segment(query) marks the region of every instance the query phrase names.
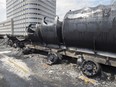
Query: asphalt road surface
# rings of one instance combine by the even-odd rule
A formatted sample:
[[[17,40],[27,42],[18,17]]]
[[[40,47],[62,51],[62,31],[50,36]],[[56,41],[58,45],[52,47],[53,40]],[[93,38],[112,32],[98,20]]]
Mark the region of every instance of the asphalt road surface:
[[[102,66],[103,70],[102,75],[99,76],[95,78],[90,79],[83,76],[76,65],[77,64],[68,63],[68,64],[64,62],[63,63],[51,66],[50,66],[45,63],[46,61],[46,56],[41,55],[37,54],[25,55],[21,55],[21,53],[11,48],[3,46],[0,46],[0,87],[116,87],[116,79],[115,81],[116,68],[106,66]]]

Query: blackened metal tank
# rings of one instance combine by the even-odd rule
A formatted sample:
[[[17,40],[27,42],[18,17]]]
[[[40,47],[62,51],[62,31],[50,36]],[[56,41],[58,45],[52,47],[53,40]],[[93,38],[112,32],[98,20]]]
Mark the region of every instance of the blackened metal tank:
[[[36,28],[39,26],[34,26],[33,28],[33,24],[30,24],[27,28],[27,35],[25,39],[29,40],[34,43],[38,43],[42,44],[43,42],[40,34],[40,30]],[[34,23],[34,25],[35,25],[35,24]],[[37,23],[37,25],[38,25],[38,24]]]
[[[96,7],[86,8],[85,8],[75,11],[69,11],[66,15],[64,19],[62,31],[63,39],[64,44],[68,47],[72,47],[83,48],[91,49],[101,51],[116,52],[116,8],[111,7],[113,6],[108,6],[100,5]]]
[[[57,18],[56,16],[55,23],[50,24],[46,24],[43,22],[42,24],[38,25],[36,30],[37,34],[36,34],[41,40],[44,44],[50,44],[57,45],[61,45],[59,44],[63,41],[62,40],[61,28],[62,30],[61,26],[62,28],[62,23],[58,20],[58,16]]]

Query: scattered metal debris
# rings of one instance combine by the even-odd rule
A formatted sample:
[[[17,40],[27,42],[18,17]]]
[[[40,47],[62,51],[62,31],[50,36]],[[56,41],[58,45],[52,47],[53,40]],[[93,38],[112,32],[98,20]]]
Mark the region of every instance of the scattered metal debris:
[[[88,87],[115,87],[116,85],[115,77],[116,73],[115,74],[115,69],[111,70],[112,69],[107,67],[111,73],[111,74],[108,73],[103,70],[103,71],[102,75],[95,78],[88,78],[82,75],[82,74],[78,68],[76,64],[71,63],[67,63],[61,62],[61,64],[51,65],[53,66],[48,65],[44,62],[48,61],[46,60],[46,56],[35,54],[32,55],[32,54],[22,56],[18,59],[13,55],[11,55],[12,52],[13,54],[13,50],[12,49],[8,50],[8,48],[5,48],[4,51],[0,51],[0,73],[2,73],[4,80],[5,83],[7,83],[5,87],[10,87],[8,86],[15,87],[30,87],[28,86],[35,87],[39,87],[37,86],[45,87],[43,86],[52,87]],[[1,86],[2,82],[0,79],[0,84]],[[105,67],[102,68],[105,69]],[[113,75],[112,73],[113,71]],[[10,53],[10,56],[9,55]],[[64,60],[65,62],[65,59]],[[67,60],[68,62],[68,59]]]
[[[91,83],[95,85],[98,85],[98,81],[97,81],[93,79],[91,79],[82,75],[83,76],[79,76],[79,80],[80,79],[82,80],[86,83],[84,84]]]

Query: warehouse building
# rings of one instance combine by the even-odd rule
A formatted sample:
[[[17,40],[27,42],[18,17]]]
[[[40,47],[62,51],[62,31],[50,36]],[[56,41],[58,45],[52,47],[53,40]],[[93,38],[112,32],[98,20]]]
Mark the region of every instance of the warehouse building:
[[[7,19],[11,19],[13,23],[12,30],[14,32],[11,32],[15,35],[23,35],[25,34],[26,26],[28,26],[30,24],[34,24],[41,23],[42,19],[45,17],[47,17],[46,21],[49,22],[53,22],[54,19],[56,15],[56,0],[6,0],[6,7]],[[5,27],[5,24],[0,24],[4,26],[1,27]]]

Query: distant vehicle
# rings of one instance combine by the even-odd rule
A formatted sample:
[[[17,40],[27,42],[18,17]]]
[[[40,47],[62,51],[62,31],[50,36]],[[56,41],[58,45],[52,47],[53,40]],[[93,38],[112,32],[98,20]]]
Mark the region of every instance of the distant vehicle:
[[[56,17],[55,22],[51,24],[46,24],[48,23],[44,19],[42,24],[37,24],[35,29],[31,28],[32,25],[29,25],[27,32],[28,33],[24,40],[19,40],[16,36],[8,35],[8,39],[9,38],[11,42],[10,43],[11,45],[16,44],[18,45],[15,45],[22,48],[26,45],[23,44],[28,41],[30,41],[34,44],[38,45],[42,47],[46,47],[50,49],[48,56],[49,61],[56,64],[57,60],[62,56],[58,56],[62,54],[72,56],[77,58],[77,63],[80,64],[81,64],[81,69],[84,75],[88,76],[89,77],[97,75],[100,71],[101,69],[99,63],[106,64],[104,65],[116,66],[116,8],[111,7],[113,6],[105,5],[100,5],[96,7],[84,8],[79,10],[73,11],[69,11],[65,16],[63,22],[58,21],[58,17]],[[54,48],[57,51],[53,51]],[[75,53],[74,54],[74,55],[71,54]]]

